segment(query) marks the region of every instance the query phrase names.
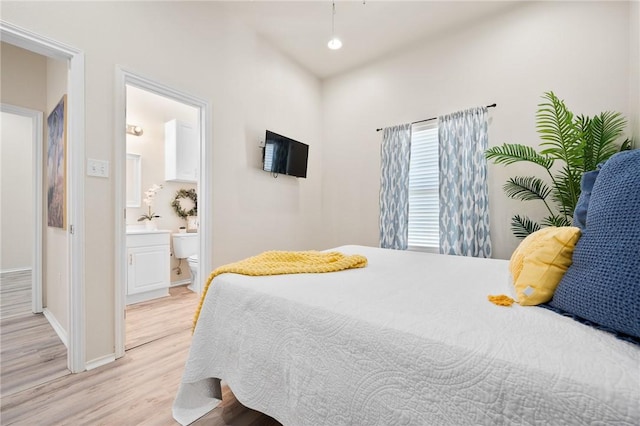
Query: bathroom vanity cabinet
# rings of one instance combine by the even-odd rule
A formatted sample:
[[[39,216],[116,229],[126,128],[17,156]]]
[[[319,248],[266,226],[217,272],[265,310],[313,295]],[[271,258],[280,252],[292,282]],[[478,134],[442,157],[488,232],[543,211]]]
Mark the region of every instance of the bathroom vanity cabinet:
[[[170,295],[169,294],[170,280],[170,231],[156,230],[158,231],[143,231],[127,233],[127,263],[128,267],[127,282],[127,305]]]

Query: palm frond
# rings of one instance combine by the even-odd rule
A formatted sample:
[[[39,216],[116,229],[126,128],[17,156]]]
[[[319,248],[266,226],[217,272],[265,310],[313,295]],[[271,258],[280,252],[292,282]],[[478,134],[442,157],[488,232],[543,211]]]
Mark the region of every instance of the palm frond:
[[[536,128],[542,139],[541,146],[546,147],[540,153],[555,159],[559,159],[571,165],[578,165],[582,163],[582,158],[579,139],[579,133],[574,124],[573,119],[573,113],[567,109],[563,101],[556,97],[553,92],[547,92],[542,96],[548,101],[540,104],[536,115],[537,121]]]
[[[557,204],[559,212],[566,217],[570,217],[572,216],[580,194],[580,182],[582,175],[582,171],[564,166],[554,177],[555,184],[552,193],[552,198]]]
[[[567,217],[560,215],[550,215],[542,220],[542,225],[555,227],[570,226],[572,225],[572,221],[570,221]]]
[[[576,116],[568,110],[564,102],[551,91],[543,94],[536,116],[536,128],[541,138],[541,150],[518,144],[506,144],[488,149],[485,153],[486,158],[497,164],[507,165],[519,162],[531,162],[544,168],[549,176],[548,183],[535,176],[511,178],[503,185],[503,189],[508,197],[522,201],[541,200],[548,211],[548,216],[539,223],[525,216],[515,215],[511,222],[511,230],[516,237],[523,238],[544,226],[567,226],[571,225],[575,208],[581,192],[580,181],[585,172],[595,170],[598,165],[616,153],[617,149],[621,151],[633,148],[633,142],[628,139],[617,145],[627,123],[619,112],[604,112],[592,117],[581,115]]]
[[[518,144],[506,144],[506,143],[501,146],[491,147],[484,152],[487,159],[491,160],[496,164],[508,165],[518,162],[531,162],[539,165],[548,170],[553,166],[553,160],[544,155],[540,155],[535,149],[529,146]]]
[[[532,233],[541,229],[540,225],[532,220],[525,216],[516,215],[512,218],[511,225],[511,229],[513,233],[517,238],[521,239],[525,238]]]
[[[523,201],[540,200],[545,201],[548,196],[552,191],[550,187],[540,178],[533,176],[525,177],[518,176],[509,179],[503,186],[503,189],[506,195],[511,198]]]
[[[592,160],[595,166],[589,170],[594,170],[596,165],[606,160],[619,151],[615,141],[621,136],[626,124],[625,118],[619,112],[613,112],[607,111],[595,116],[591,121],[590,129],[592,136],[591,142],[593,143],[592,154]]]
[[[582,170],[585,171],[595,170],[597,163],[594,163],[594,157],[593,153],[594,145],[594,135],[592,129],[592,121],[590,117],[582,115],[576,117],[574,123],[579,134],[579,138],[581,142],[583,152],[582,155]]]

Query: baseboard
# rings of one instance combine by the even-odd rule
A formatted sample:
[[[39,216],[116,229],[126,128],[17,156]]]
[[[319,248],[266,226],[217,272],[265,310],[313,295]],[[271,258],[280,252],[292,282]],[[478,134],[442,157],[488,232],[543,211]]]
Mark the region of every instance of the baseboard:
[[[85,367],[87,371],[97,368],[115,361],[116,359],[115,354],[110,354],[105,356],[97,358],[88,362],[86,362]]]
[[[184,279],[186,280],[175,281],[171,282],[170,287],[174,287],[184,285],[190,284],[191,283],[191,279]]]
[[[129,305],[143,302],[155,299],[157,298],[166,297],[170,295],[168,291],[169,287],[165,287],[161,288],[140,293],[136,293],[126,296],[126,304]]]
[[[23,268],[18,268],[6,269],[0,270],[0,275],[4,276],[6,274],[22,273],[27,272],[31,272],[32,268],[30,267],[27,267]]]
[[[60,339],[67,349],[68,351],[68,340],[67,333],[58,321],[55,316],[48,308],[44,308],[43,313],[45,317],[48,321]]]

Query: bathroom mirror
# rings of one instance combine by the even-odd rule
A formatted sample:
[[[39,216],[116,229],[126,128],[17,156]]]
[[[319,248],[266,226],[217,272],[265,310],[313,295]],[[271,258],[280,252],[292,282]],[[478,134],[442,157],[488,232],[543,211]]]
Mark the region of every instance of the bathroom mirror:
[[[126,160],[126,208],[137,207],[141,207],[141,154],[127,153]]]

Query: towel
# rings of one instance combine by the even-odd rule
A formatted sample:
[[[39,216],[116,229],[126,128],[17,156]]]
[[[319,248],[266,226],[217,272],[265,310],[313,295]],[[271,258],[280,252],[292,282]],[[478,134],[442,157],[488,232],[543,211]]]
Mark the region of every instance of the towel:
[[[299,251],[268,251],[261,254],[216,268],[208,277],[200,302],[195,314],[193,325],[194,330],[210,284],[216,276],[226,273],[233,273],[251,276],[262,276],[288,274],[334,272],[348,269],[361,268],[367,265],[366,257],[359,255],[345,255],[339,252]]]

